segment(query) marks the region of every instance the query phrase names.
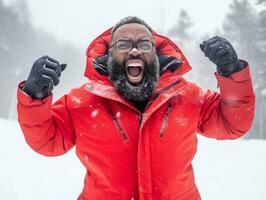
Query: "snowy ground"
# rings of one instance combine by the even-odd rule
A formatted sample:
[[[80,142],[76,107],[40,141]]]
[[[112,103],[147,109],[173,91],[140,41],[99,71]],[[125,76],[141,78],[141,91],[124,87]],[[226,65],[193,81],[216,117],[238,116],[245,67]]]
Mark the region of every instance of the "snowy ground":
[[[85,171],[76,157],[73,150],[64,156],[49,158],[39,155],[32,151],[26,144],[16,121],[9,121],[0,119],[0,159],[0,199],[9,200],[75,200],[82,189],[83,179]],[[194,166],[197,184],[203,200],[266,200],[266,141],[254,140],[217,141],[199,137],[199,141],[198,152],[194,161]]]

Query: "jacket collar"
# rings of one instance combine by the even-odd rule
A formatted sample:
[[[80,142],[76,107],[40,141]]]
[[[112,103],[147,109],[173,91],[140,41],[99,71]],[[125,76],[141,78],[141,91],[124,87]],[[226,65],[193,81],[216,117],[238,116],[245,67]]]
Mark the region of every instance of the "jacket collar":
[[[94,94],[102,97],[120,102],[127,105],[133,109],[137,111],[137,109],[129,102],[121,97],[113,87],[111,82],[106,74],[95,67],[95,62],[97,62],[97,58],[104,56],[108,53],[108,46],[110,41],[112,28],[110,28],[94,39],[87,49],[86,54],[86,66],[85,75],[89,80],[86,86],[89,91]],[[182,75],[191,70],[191,67],[184,55],[181,51],[170,39],[166,37],[153,32],[155,43],[155,47],[158,53],[164,60],[161,62],[165,62],[163,67],[161,67],[161,71],[163,70],[157,87],[155,93],[158,96],[166,92],[168,87],[175,86],[179,83],[177,80],[183,80]],[[172,61],[175,65],[176,60],[179,62],[178,67],[173,67],[169,65]],[[169,95],[163,95],[165,100],[170,99]]]

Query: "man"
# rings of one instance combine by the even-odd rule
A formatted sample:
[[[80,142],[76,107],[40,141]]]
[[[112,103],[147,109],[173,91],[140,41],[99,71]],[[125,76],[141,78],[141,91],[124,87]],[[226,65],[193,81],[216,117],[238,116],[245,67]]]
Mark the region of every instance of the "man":
[[[57,156],[65,153],[75,145],[77,155],[87,170],[83,190],[78,199],[83,200],[129,200],[133,199],[146,200],[200,200],[200,196],[194,181],[193,169],[191,163],[197,148],[197,132],[205,136],[218,139],[234,139],[243,135],[251,126],[254,113],[254,97],[248,63],[238,59],[236,52],[227,40],[217,36],[203,42],[200,47],[204,53],[217,67],[216,75],[221,94],[209,91],[204,91],[196,85],[184,79],[182,75],[189,71],[191,67],[178,47],[169,39],[156,33],[142,20],[136,17],[127,17],[95,39],[87,49],[87,64],[85,74],[89,81],[79,88],[74,89],[68,94],[63,96],[52,105],[52,88],[58,84],[60,75],[66,66],[46,56],[39,59],[34,63],[28,79],[19,85],[18,94],[18,113],[19,121],[27,142],[33,150],[46,156]]]

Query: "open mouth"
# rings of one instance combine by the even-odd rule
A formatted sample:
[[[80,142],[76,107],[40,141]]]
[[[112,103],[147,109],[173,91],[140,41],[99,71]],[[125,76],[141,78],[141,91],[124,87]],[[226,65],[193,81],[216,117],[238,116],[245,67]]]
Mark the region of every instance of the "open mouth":
[[[136,85],[140,84],[141,83],[143,79],[143,75],[144,63],[142,60],[138,59],[132,59],[127,61],[125,66],[128,80],[131,84]]]

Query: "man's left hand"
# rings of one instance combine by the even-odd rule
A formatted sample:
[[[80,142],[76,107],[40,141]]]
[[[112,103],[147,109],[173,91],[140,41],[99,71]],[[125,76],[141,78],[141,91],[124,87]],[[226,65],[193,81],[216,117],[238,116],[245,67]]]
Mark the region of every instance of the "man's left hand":
[[[209,58],[215,65],[216,63],[218,73],[221,75],[226,77],[231,75],[233,73],[242,70],[245,66],[245,64],[239,60],[235,51],[233,47],[228,40],[218,36],[209,39],[200,44],[200,49],[204,52],[205,56]]]

